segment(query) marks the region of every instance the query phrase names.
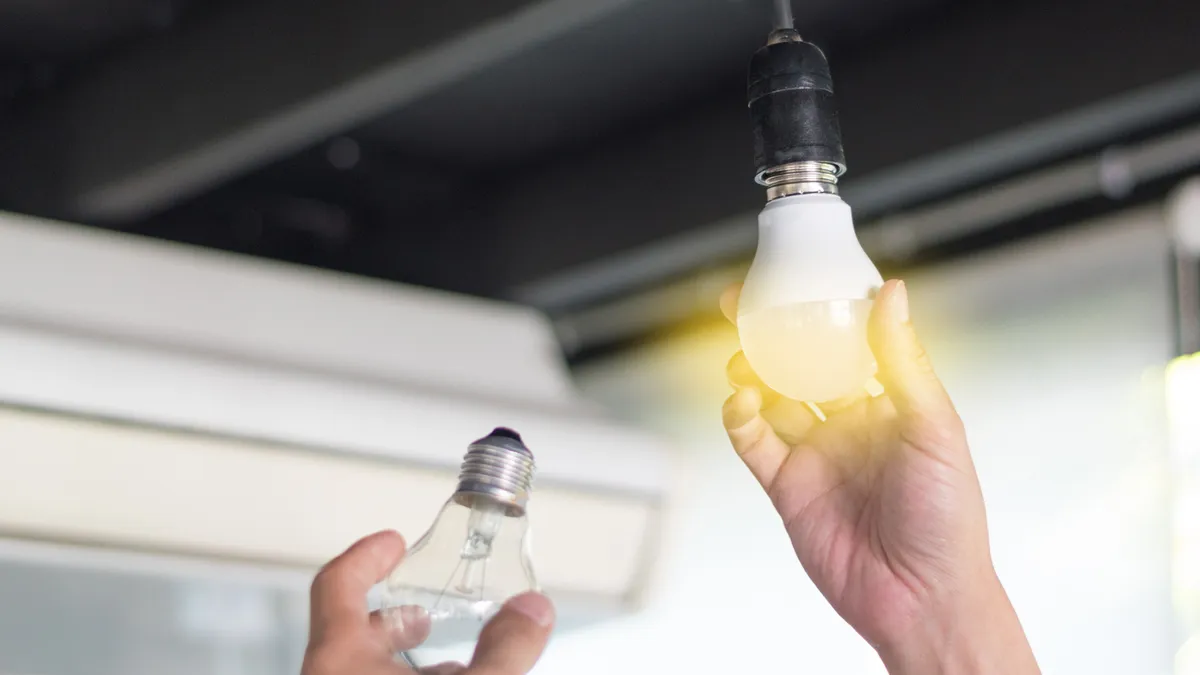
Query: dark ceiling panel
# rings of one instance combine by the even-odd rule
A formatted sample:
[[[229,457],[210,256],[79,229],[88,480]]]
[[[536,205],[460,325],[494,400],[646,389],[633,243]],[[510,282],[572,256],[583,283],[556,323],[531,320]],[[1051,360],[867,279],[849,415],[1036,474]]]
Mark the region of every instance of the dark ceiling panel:
[[[179,10],[178,3],[166,0],[9,0],[0,4],[0,54],[7,60],[29,60],[42,59],[58,61],[75,57],[169,24]]]
[[[64,83],[80,76],[115,52],[174,29],[183,21],[190,21],[221,4],[239,0],[7,0],[0,3],[0,110],[9,109],[15,103],[29,101],[48,94]]]
[[[724,2],[699,3],[682,0],[660,0],[636,3],[585,28],[541,44],[394,113],[364,130],[365,136],[427,155],[444,157],[469,166],[493,167],[506,163],[519,162],[610,129],[628,120],[739,79],[745,55],[754,49],[769,21],[766,3],[747,4]]]
[[[196,195],[423,96],[547,36],[590,21],[636,0],[441,0],[433,4],[383,0],[258,0],[234,5],[135,48],[120,51],[44,96],[6,127],[0,158],[9,177],[5,198],[28,208],[118,225],[151,215],[174,203]]]
[[[1165,0],[1061,0],[1051,3],[1017,0],[1005,3],[973,3],[924,17],[917,23],[830,54],[850,169],[843,184],[850,204],[859,210],[858,186],[912,172],[906,167],[928,157],[945,153],[1128,94],[1200,73],[1200,44],[1193,29],[1200,21],[1200,4]],[[687,114],[668,115],[616,140],[603,138],[586,150],[571,152],[514,176],[496,190],[497,222],[493,230],[501,269],[492,284],[517,287],[556,277],[595,261],[616,258],[669,239],[681,241],[699,229],[727,220],[750,229],[765,197],[752,181],[749,132],[739,90],[694,106]],[[1033,152],[1000,166],[982,152],[958,159],[955,172],[939,171],[935,183],[873,204],[873,215],[960,190],[1003,173],[1031,169],[1030,162],[1051,161],[1142,130],[1123,125],[1081,140],[1067,130],[1054,138],[1036,138]],[[1007,155],[1013,148],[990,148],[986,155]],[[745,246],[729,251],[728,257],[746,255]]]
[[[661,189],[661,176],[648,175],[636,162],[610,166],[600,192],[584,190],[577,203],[594,218],[610,203],[616,207],[613,228],[575,228],[571,214],[560,210],[546,217],[565,219],[556,233],[533,244],[509,229],[504,206],[483,197],[534,176],[525,169],[550,159],[559,177],[579,184],[583,176],[571,176],[573,152],[585,157],[596,148],[641,145],[646,153],[694,138],[713,161],[691,161],[676,168],[679,177],[704,176],[710,188],[671,204],[664,218],[704,223],[715,205],[754,198],[757,193],[744,176],[750,153],[741,98],[745,65],[771,26],[769,1],[630,0],[570,31],[538,41],[455,82],[412,101],[377,122],[350,133],[365,159],[348,171],[335,167],[320,144],[136,226],[140,232],[251,253],[483,295],[506,296],[512,289],[492,282],[513,279],[496,271],[526,264],[531,275],[543,272],[542,260],[587,262],[595,251],[644,241],[623,209],[636,192]],[[833,49],[852,48],[890,23],[936,0],[819,0],[796,7],[806,33]],[[315,233],[312,221],[335,213],[338,226],[319,229],[341,233],[338,240]],[[723,132],[706,139],[713,109]],[[311,204],[317,216],[305,218],[296,205]],[[526,186],[511,188],[514,195],[528,194]]]
[[[639,253],[696,237],[722,218],[743,231],[763,197],[751,179],[751,151],[743,88],[743,68],[771,24],[769,0],[446,0],[426,6],[382,0],[204,0],[202,7],[228,2],[204,18],[152,35],[153,0],[53,0],[0,5],[0,13],[22,6],[42,11],[12,23],[11,44],[31,60],[37,49],[74,51],[98,80],[81,76],[30,100],[66,103],[55,123],[33,114],[44,153],[4,153],[9,166],[32,181],[33,192],[0,175],[0,192],[25,197],[61,178],[64,198],[47,200],[44,215],[87,204],[120,208],[75,209],[79,220],[109,214],[112,226],[202,245],[488,296],[529,299],[525,290],[632,255],[652,268],[655,258]],[[1009,148],[995,148],[1008,132],[1197,70],[1196,4],[1165,0],[795,0],[801,32],[827,49],[835,73],[851,168],[845,194],[873,214],[897,207],[896,194],[920,200],[1021,167]],[[1093,124],[1085,140],[1069,128],[1058,138],[1031,141],[1051,154],[1079,151],[1120,135]],[[975,148],[1010,157],[1005,167],[942,161]],[[750,238],[721,236],[705,249],[708,261],[728,245],[740,256]],[[11,140],[27,137],[0,121]],[[506,35],[504,44],[474,40]]]
[[[683,106],[718,91],[741,88],[748,56],[760,45],[771,25],[771,2],[746,0],[697,2],[693,0],[642,0],[569,33],[547,40],[397,111],[359,131],[363,137],[425,156],[436,156],[467,167],[490,168],[522,162],[547,153],[579,145],[636,120]],[[872,30],[897,15],[930,4],[934,0],[813,0],[796,5],[798,26],[823,44]]]

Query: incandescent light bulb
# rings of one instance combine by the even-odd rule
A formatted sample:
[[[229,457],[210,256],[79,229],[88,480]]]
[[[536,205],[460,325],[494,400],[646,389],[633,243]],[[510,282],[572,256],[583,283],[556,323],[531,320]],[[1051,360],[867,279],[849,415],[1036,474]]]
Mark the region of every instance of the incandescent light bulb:
[[[482,628],[508,598],[538,588],[529,552],[530,534],[526,507],[534,470],[533,456],[516,433],[507,429],[496,429],[488,436],[471,444],[462,464],[458,485],[427,532],[412,546],[407,555],[382,584],[380,610],[394,634],[402,637],[405,658],[417,665],[426,665],[421,653],[462,647],[467,658]]]
[[[759,216],[759,245],[739,299],[737,322],[740,340],[748,362],[765,384],[788,398],[818,403],[835,400],[861,391],[875,373],[876,363],[868,345],[866,329],[874,294],[884,281],[856,238],[849,206],[838,196],[837,179],[846,169],[828,65],[820,49],[802,40],[793,29],[777,29],[751,62],[748,93],[754,126],[757,181],[767,187],[768,203]]]

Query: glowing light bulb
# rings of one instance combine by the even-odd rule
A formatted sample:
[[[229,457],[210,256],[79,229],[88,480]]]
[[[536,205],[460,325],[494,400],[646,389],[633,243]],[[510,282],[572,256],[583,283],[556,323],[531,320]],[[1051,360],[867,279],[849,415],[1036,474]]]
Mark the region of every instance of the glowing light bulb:
[[[815,403],[837,400],[862,390],[877,368],[867,341],[866,328],[875,291],[882,285],[881,277],[855,237],[850,208],[839,198],[837,184],[846,167],[830,71],[824,53],[793,30],[786,2],[780,2],[777,26],[750,62],[747,93],[754,134],[756,181],[767,188],[768,203],[759,216],[759,245],[738,304],[738,328],[743,350],[752,368],[769,387],[790,398]]]
[[[759,216],[759,247],[741,293],[738,310],[738,329],[742,347],[752,368],[768,386],[787,397],[802,401],[827,402],[859,392],[875,373],[876,364],[868,344],[866,329],[874,293],[882,284],[882,278],[862,248],[854,232],[850,209],[836,194],[816,193],[787,196],[770,201]]]
[[[509,597],[538,588],[530,554],[530,531],[526,509],[534,468],[533,456],[515,432],[497,428],[492,434],[471,444],[462,464],[458,486],[427,532],[411,547],[407,555],[382,584],[380,611],[403,646],[403,657],[417,666],[444,660],[467,661],[481,629]],[[428,636],[413,646],[427,632]]]

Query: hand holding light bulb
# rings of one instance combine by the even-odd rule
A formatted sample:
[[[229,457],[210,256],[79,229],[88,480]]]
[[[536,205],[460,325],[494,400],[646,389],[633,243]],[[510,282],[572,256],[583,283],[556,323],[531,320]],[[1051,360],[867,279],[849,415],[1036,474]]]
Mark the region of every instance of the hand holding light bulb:
[[[310,637],[301,675],[417,675],[414,670],[397,662],[394,653],[415,647],[429,635],[409,622],[407,632],[397,632],[397,624],[367,613],[367,595],[370,588],[389,574],[405,555],[405,542],[396,532],[382,532],[361,540],[323,568],[312,585]],[[421,669],[422,675],[523,675],[532,668],[546,646],[554,620],[554,609],[546,598],[536,593],[525,593],[508,600],[483,629],[470,664],[446,663]]]
[[[508,599],[538,588],[530,552],[530,530],[527,509],[535,468],[534,456],[516,431],[502,427],[470,444],[461,466],[458,485],[426,533],[413,546],[406,560],[394,567],[380,588],[379,612],[396,636],[422,635],[418,643],[397,646],[398,656],[414,667],[430,660],[441,661],[469,654],[486,623]]]
[[[864,393],[819,421],[808,405],[772,390],[756,375],[742,352],[733,357],[727,371],[736,393],[726,402],[722,416],[733,446],[771,498],[782,519],[804,569],[838,613],[877,649],[892,675],[943,673],[1029,675],[1039,671],[1019,622],[992,565],[982,495],[960,419],[919,342],[909,318],[907,292],[901,281],[884,284],[871,306],[867,335],[886,394],[872,398]],[[722,299],[722,309],[729,320],[737,322],[739,288],[733,288]],[[796,352],[797,361],[817,356]]]

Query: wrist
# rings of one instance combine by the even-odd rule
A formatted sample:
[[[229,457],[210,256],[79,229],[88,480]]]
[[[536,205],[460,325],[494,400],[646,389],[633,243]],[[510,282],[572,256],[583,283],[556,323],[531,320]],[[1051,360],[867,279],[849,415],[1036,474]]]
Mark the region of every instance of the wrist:
[[[887,645],[880,646],[879,653],[890,675],[1039,675],[1039,670],[1015,611],[995,573],[987,575],[986,582],[974,585],[970,593],[962,594],[943,602],[935,602],[930,610],[913,623],[912,629],[905,635]]]

